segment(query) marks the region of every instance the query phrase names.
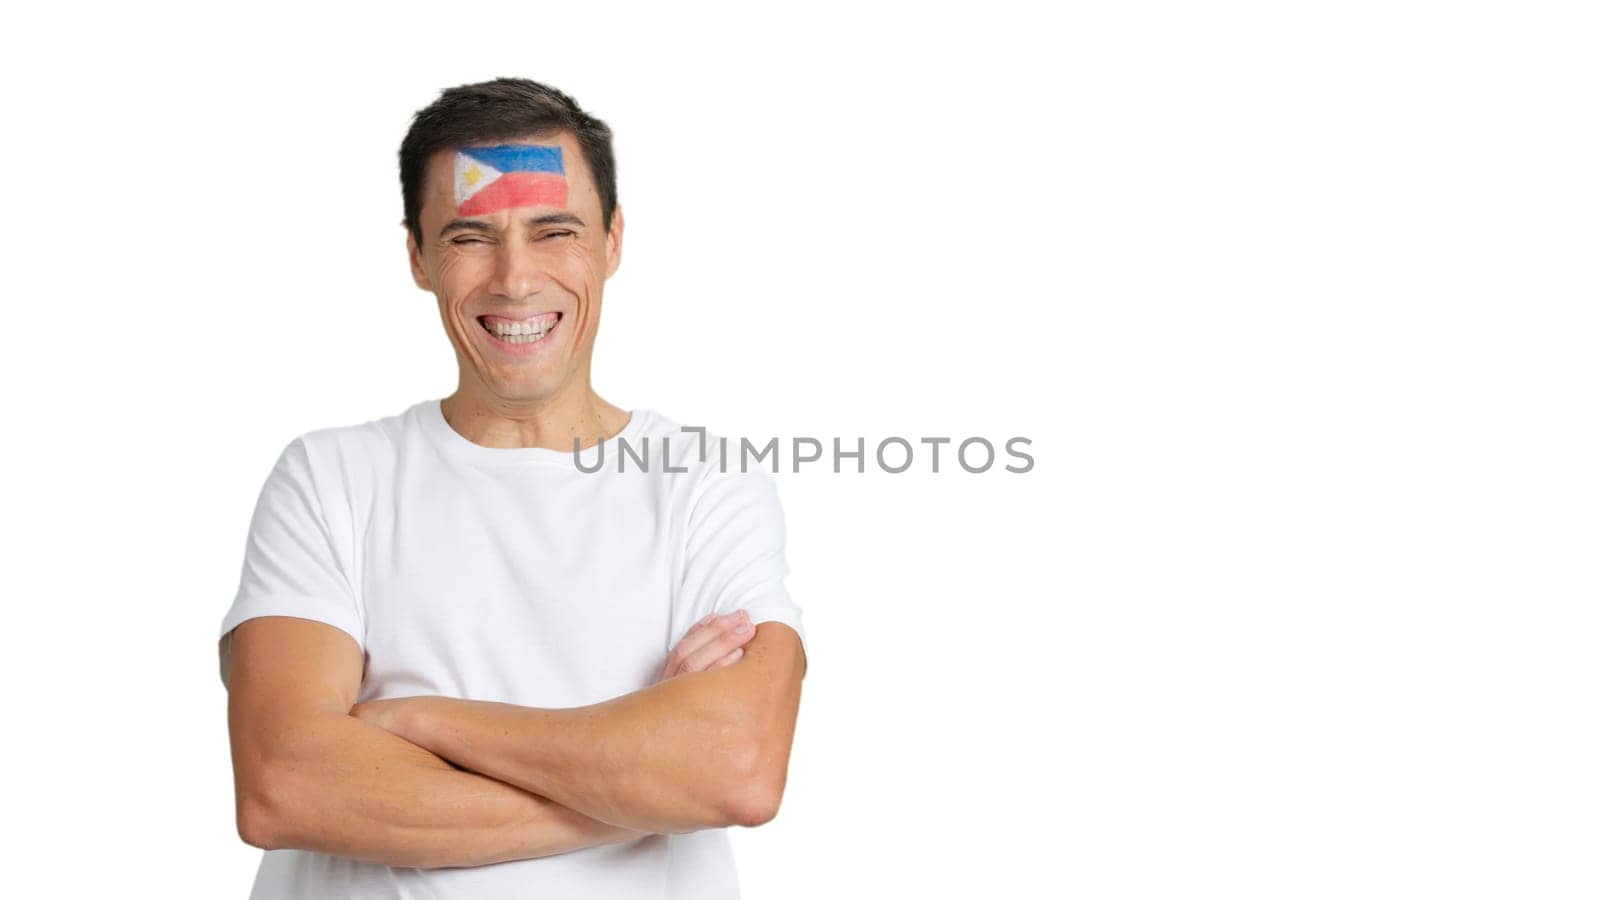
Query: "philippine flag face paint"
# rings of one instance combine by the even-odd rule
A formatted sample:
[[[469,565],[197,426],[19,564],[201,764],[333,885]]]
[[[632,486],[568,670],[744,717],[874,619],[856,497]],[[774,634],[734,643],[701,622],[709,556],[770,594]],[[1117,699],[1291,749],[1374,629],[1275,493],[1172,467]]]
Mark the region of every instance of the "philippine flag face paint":
[[[538,205],[565,206],[567,193],[561,146],[508,144],[486,147],[460,148],[455,157],[455,193],[458,216],[477,216],[513,207]]]

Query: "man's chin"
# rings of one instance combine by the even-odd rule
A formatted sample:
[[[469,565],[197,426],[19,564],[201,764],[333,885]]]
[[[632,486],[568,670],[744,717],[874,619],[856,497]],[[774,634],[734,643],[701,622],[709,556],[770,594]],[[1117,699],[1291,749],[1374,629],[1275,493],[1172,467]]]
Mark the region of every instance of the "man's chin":
[[[508,372],[501,370],[496,376],[485,380],[485,384],[492,385],[494,395],[503,402],[519,405],[539,406],[555,398],[561,380],[548,373],[543,373],[531,378],[525,373]]]

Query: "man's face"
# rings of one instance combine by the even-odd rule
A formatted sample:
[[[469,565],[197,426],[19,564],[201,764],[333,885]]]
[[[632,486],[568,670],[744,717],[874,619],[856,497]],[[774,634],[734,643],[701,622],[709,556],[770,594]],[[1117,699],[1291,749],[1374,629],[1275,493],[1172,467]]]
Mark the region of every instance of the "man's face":
[[[510,402],[548,402],[569,389],[585,388],[600,311],[603,284],[620,262],[622,216],[617,207],[609,232],[602,224],[600,199],[577,142],[565,133],[455,148],[435,154],[428,164],[419,219],[422,243],[407,237],[413,276],[419,286],[436,294],[442,320],[461,364],[463,387],[476,384],[492,398]]]

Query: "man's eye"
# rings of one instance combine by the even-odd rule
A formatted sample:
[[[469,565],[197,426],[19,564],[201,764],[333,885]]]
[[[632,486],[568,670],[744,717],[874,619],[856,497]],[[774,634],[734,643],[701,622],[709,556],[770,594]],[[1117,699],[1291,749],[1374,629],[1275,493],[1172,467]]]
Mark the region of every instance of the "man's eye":
[[[452,243],[458,245],[465,245],[486,244],[489,242],[483,238],[471,237],[463,237],[461,238],[452,239]]]
[[[571,236],[575,234],[575,232],[568,230],[549,232],[541,236],[540,240],[557,237]]]

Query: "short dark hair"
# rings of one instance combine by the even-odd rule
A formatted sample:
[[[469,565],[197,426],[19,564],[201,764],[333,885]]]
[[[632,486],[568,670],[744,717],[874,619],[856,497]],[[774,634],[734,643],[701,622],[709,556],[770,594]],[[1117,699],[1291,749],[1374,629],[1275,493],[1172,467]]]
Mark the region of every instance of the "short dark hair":
[[[564,132],[574,135],[599,193],[604,228],[609,229],[616,203],[616,181],[611,129],[603,122],[583,111],[571,97],[551,87],[523,78],[501,78],[445,89],[433,103],[417,112],[401,145],[399,159],[405,223],[420,246],[422,242],[419,219],[428,160],[440,150],[530,135],[545,135]]]

